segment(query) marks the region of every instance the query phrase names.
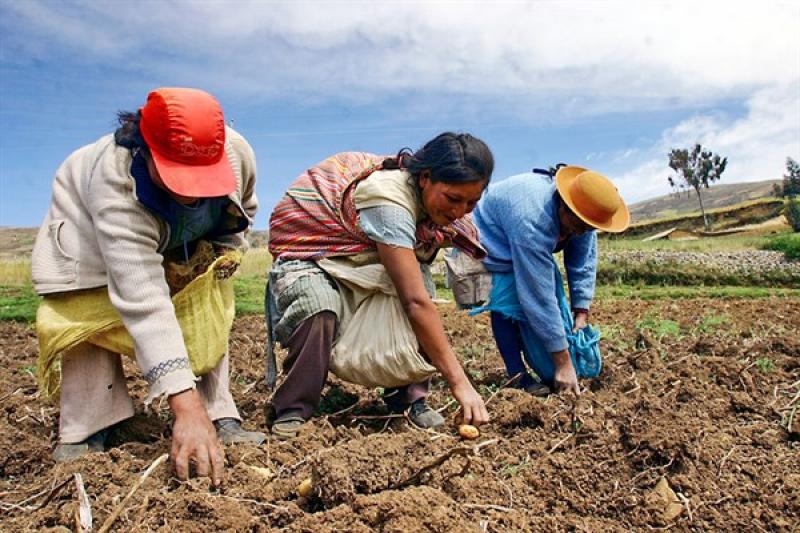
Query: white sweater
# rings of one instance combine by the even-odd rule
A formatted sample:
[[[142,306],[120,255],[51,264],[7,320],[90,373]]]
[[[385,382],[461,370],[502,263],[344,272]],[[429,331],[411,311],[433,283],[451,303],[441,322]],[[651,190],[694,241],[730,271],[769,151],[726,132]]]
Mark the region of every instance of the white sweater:
[[[163,394],[172,394],[194,387],[195,378],[188,364],[188,357],[163,271],[161,252],[168,239],[168,225],[142,205],[137,198],[134,179],[130,173],[132,158],[129,150],[115,144],[111,134],[70,154],[55,175],[51,205],[37,236],[32,257],[32,277],[37,293],[47,295],[103,286],[108,286],[110,299],[134,341],[137,361],[150,386],[148,401]],[[226,152],[237,178],[237,190],[228,197],[251,225],[258,206],[255,190],[256,168],[254,152],[245,139],[232,129],[226,128]],[[243,232],[216,239],[217,243],[244,249],[247,245]]]

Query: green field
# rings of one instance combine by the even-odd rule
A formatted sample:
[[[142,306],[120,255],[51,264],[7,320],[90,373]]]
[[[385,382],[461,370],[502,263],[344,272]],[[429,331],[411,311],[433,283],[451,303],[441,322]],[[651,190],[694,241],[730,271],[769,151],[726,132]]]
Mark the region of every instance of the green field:
[[[796,279],[782,271],[761,273],[753,276],[722,273],[712,266],[675,264],[665,261],[641,264],[610,263],[603,258],[605,254],[623,251],[653,251],[718,252],[767,249],[781,250],[789,257],[795,257],[800,246],[800,234],[784,234],[776,237],[721,237],[691,241],[673,241],[665,240],[646,242],[636,239],[600,240],[597,296],[598,300],[617,299],[673,299],[698,297],[721,298],[756,298],[773,296],[800,297],[800,288]],[[30,259],[24,257],[0,259],[0,320],[34,321],[39,298],[33,290],[30,278]],[[237,315],[263,314],[265,278],[272,260],[266,249],[259,248],[248,251],[234,280]],[[437,286],[437,297],[452,300],[452,293],[444,285],[444,275],[434,275]]]

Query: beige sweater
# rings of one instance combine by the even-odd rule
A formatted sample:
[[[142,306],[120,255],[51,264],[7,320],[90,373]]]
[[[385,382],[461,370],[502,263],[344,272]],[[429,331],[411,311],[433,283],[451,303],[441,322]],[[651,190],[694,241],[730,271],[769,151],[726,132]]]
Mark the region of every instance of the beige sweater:
[[[150,386],[148,400],[163,394],[172,394],[194,387],[195,377],[189,367],[187,353],[171,300],[163,269],[161,252],[168,239],[168,225],[142,205],[136,197],[135,182],[130,173],[132,158],[129,150],[116,145],[111,134],[94,143],[79,149],[69,156],[56,173],[51,204],[37,237],[32,256],[32,278],[38,294],[48,295],[103,286],[108,286],[110,299],[134,341],[137,361]],[[254,152],[245,139],[232,129],[227,128],[226,152],[237,177],[237,190],[228,197],[251,225],[258,206],[255,190],[256,169]],[[242,249],[247,246],[243,233],[228,236],[215,242]]]

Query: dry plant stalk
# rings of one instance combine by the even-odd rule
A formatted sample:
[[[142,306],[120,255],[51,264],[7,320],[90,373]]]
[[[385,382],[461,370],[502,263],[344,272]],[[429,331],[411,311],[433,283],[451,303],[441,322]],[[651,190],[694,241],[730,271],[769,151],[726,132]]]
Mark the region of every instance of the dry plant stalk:
[[[92,530],[92,511],[88,496],[85,489],[81,473],[75,473],[74,476],[78,499],[79,504],[76,510],[76,530],[80,532],[87,532]]]
[[[414,484],[420,480],[423,474],[445,463],[450,458],[457,455],[463,456],[469,458],[470,455],[478,455],[481,449],[485,447],[496,443],[499,439],[493,439],[483,442],[471,447],[464,446],[452,448],[427,465],[423,467],[414,474],[402,481],[394,483],[390,488],[395,489],[402,488]],[[468,468],[468,463],[462,471],[464,474]]]
[[[116,507],[105,521],[97,533],[107,533],[133,495],[144,482],[157,467],[167,460],[169,454],[163,454],[152,463],[136,481],[136,482],[132,488],[122,501]]]
[[[583,422],[578,414],[578,408],[580,401],[580,396],[574,395],[570,395],[571,408],[570,409],[570,423],[571,433],[570,433],[561,439],[546,452],[549,455],[556,451],[559,447],[570,439],[570,438],[577,437],[583,424]]]

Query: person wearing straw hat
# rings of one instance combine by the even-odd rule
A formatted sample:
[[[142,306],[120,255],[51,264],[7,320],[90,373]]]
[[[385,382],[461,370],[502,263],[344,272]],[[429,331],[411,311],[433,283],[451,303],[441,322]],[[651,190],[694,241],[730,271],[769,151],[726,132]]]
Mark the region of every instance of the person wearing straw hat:
[[[472,312],[490,311],[494,336],[510,377],[516,377],[518,386],[533,394],[544,395],[554,390],[580,393],[578,377],[593,377],[599,374],[602,364],[598,347],[599,333],[587,323],[594,293],[597,262],[597,230],[614,233],[626,230],[630,220],[629,212],[612,181],[599,173],[582,167],[560,165],[555,172],[539,171],[513,176],[491,185],[474,211],[474,220],[488,254],[482,263],[492,276],[492,287],[488,304]],[[569,289],[568,303],[560,271],[552,255],[563,251],[563,260]],[[538,381],[528,372],[525,361],[538,377]]]
[[[172,431],[172,460],[179,477],[186,479],[191,458],[199,475],[212,475],[215,485],[221,482],[224,455],[219,442],[264,442],[264,433],[244,431],[229,388],[227,353],[215,353],[213,369],[199,378],[193,373],[176,308],[173,304],[165,264],[171,255],[187,261],[201,239],[210,242],[217,250],[246,249],[245,233],[251,225],[258,206],[255,190],[255,154],[245,139],[225,124],[221,107],[213,96],[196,88],[161,88],[150,92],[144,106],[137,112],[118,112],[119,129],[72,153],[56,172],[50,207],[36,239],[32,257],[32,276],[37,292],[45,297],[41,311],[56,300],[67,313],[77,313],[78,301],[92,291],[109,300],[133,341],[135,358],[149,387],[146,402],[165,396],[174,415]],[[111,427],[134,414],[119,355],[93,343],[93,336],[60,354],[61,378],[59,442],[54,452],[55,461],[67,461],[91,451],[104,451]],[[70,331],[80,328],[83,314],[71,320]],[[56,338],[69,332],[54,332]]]

